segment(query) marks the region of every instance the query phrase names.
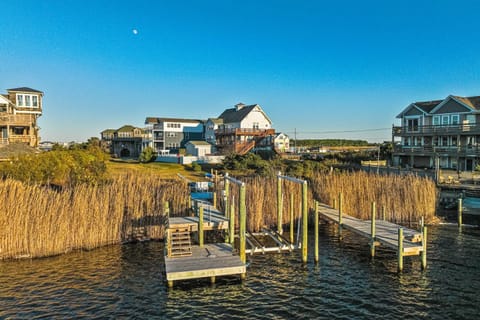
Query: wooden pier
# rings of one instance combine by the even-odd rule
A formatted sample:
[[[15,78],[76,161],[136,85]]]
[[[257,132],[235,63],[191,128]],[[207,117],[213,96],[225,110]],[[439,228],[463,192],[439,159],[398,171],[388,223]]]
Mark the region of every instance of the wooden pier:
[[[343,228],[349,230],[363,237],[370,239],[370,245],[372,258],[375,254],[375,247],[382,245],[393,249],[397,251],[398,263],[398,268],[400,272],[403,268],[403,257],[408,256],[417,256],[421,255],[422,264],[422,268],[426,268],[426,252],[427,230],[425,226],[422,226],[422,232],[402,227],[402,226],[383,220],[376,220],[375,213],[375,203],[372,204],[372,219],[368,220],[363,220],[352,217],[343,213],[341,203],[341,198],[340,196],[339,208],[335,209],[325,204],[318,203],[317,208],[319,215],[322,219],[338,224],[340,237]]]
[[[213,284],[217,276],[238,275],[243,279],[246,274],[246,265],[239,256],[233,253],[233,248],[232,244],[222,243],[204,244],[204,231],[215,230],[229,230],[229,220],[211,205],[205,202],[199,201],[195,201],[195,208],[198,215],[187,217],[169,217],[166,227],[165,269],[168,286],[173,287],[174,281],[209,277]],[[192,235],[196,235],[196,245],[192,245]]]

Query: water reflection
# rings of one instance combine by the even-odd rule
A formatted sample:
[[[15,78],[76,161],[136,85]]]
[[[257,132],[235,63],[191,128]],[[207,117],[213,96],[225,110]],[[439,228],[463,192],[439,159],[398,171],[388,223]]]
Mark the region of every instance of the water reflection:
[[[322,225],[320,229],[320,261],[318,265],[313,264],[313,252],[309,253],[309,264],[302,264],[299,251],[280,255],[276,254],[249,256],[251,262],[245,283],[237,277],[219,277],[215,285],[208,284],[210,279],[178,282],[173,290],[167,290],[163,273],[163,244],[156,242],[107,247],[88,252],[77,252],[62,256],[33,260],[0,262],[0,318],[128,318],[151,319],[225,318],[232,319],[280,319],[303,318],[333,319],[400,318],[431,319],[474,319],[478,314],[480,299],[476,293],[480,283],[479,271],[480,229],[468,229],[459,233],[455,225],[429,228],[428,267],[422,272],[419,257],[405,257],[405,272],[397,274],[396,253],[388,249],[378,248],[376,258],[370,259],[368,242],[345,230],[341,242],[333,225]],[[313,249],[313,236],[309,236],[309,248]]]

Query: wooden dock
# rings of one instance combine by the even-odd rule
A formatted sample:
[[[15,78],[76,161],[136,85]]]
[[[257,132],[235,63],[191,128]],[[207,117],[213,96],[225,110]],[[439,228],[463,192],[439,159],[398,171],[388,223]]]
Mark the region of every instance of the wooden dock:
[[[246,271],[246,265],[241,261],[239,256],[233,254],[231,245],[224,243],[217,243],[215,244],[205,244],[203,248],[197,245],[192,246],[192,252],[191,256],[177,257],[171,257],[165,256],[165,263],[166,275],[169,287],[173,287],[173,281],[209,277],[213,283],[216,276],[237,275],[245,275]]]
[[[243,280],[246,274],[246,264],[241,260],[239,256],[233,253],[233,248],[231,244],[223,243],[203,244],[203,232],[214,230],[228,230],[229,226],[229,220],[220,212],[207,203],[201,202],[196,202],[196,209],[200,214],[194,216],[182,217],[169,217],[166,226],[166,246],[164,259],[166,276],[169,288],[173,286],[174,281],[209,277],[214,284],[216,276],[240,275]],[[191,236],[194,235],[198,243],[193,246]]]
[[[352,217],[343,213],[340,214],[341,209],[335,209],[327,205],[319,203],[318,208],[319,214],[322,219],[339,224],[339,230],[341,234],[341,229],[346,229],[370,240],[371,251],[371,255],[375,256],[375,247],[382,245],[396,250],[398,256],[399,270],[403,270],[403,256],[416,256],[421,255],[422,261],[422,268],[426,267],[426,227],[423,227],[423,232],[406,228],[390,222],[382,220],[363,220]]]

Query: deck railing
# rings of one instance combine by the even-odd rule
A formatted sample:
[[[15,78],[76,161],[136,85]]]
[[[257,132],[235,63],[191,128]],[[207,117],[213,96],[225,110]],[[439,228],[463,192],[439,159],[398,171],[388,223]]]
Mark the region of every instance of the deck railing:
[[[33,125],[33,124],[35,120],[35,116],[31,115],[11,114],[0,114],[0,125],[4,126],[6,125],[13,126],[17,125],[28,126]]]
[[[458,124],[454,125],[436,125],[414,126],[393,126],[392,131],[393,136],[421,135],[444,135],[461,134],[465,135],[470,134],[480,134],[480,124]]]
[[[250,135],[254,136],[261,135],[265,135],[274,134],[276,130],[272,129],[267,129],[245,128],[225,128],[223,129],[219,129],[215,130],[215,135]]]
[[[394,146],[394,153],[419,154],[448,154],[469,155],[476,156],[480,155],[480,146],[453,146],[449,147],[443,146]]]

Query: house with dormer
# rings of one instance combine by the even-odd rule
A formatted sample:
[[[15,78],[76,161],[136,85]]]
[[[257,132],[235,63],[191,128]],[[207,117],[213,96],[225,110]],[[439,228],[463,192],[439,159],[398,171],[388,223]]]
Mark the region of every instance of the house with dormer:
[[[39,128],[36,120],[42,115],[43,101],[43,92],[27,87],[7,89],[7,94],[0,94],[0,146],[5,145],[19,143],[28,145],[32,147],[37,147],[39,143]]]
[[[248,105],[239,103],[232,108],[227,108],[218,118],[218,127],[215,131],[216,146],[218,151],[223,154],[234,153],[241,154],[245,154],[252,150],[259,142],[269,136],[275,136],[275,131],[272,127],[272,122],[263,110],[258,104]]]
[[[401,122],[401,126],[393,126],[392,135],[392,141],[399,141],[394,145],[393,158],[393,165],[426,168],[432,168],[436,167],[454,169],[464,171],[472,171],[480,162],[480,96],[465,97],[450,95],[444,99],[440,100],[414,102],[407,106],[397,117]]]

